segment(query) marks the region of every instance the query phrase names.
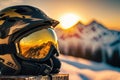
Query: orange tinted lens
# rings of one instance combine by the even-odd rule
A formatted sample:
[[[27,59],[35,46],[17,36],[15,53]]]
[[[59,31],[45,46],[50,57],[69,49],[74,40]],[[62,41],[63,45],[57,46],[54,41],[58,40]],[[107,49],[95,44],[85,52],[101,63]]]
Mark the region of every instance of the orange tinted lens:
[[[43,29],[32,33],[27,36],[26,36],[21,39],[19,44],[20,46],[21,53],[19,53],[20,55],[26,58],[38,59],[42,59],[46,57],[48,54],[50,50],[51,46],[52,45],[57,46],[57,38],[53,30],[49,28],[50,29]]]

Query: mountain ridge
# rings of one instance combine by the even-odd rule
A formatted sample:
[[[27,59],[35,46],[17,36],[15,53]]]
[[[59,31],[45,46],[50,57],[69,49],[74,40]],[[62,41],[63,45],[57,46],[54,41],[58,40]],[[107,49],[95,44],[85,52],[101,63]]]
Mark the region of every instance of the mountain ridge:
[[[82,57],[86,58],[87,57],[89,59],[93,58],[95,60],[100,59],[97,61],[102,61],[103,59],[102,55],[104,55],[106,61],[110,63],[112,63],[108,61],[111,61],[113,57],[113,55],[115,55],[114,58],[117,54],[118,55],[120,56],[120,33],[119,31],[115,31],[111,30],[104,26],[100,23],[96,21],[92,21],[90,24],[86,25],[85,25],[80,22],[76,23],[75,25],[70,28],[66,30],[58,28],[55,29],[55,30],[57,34],[59,43],[60,51],[65,54],[70,55],[76,56],[78,57]],[[102,56],[100,57],[98,59],[98,56]],[[118,59],[120,59],[119,57]],[[118,63],[117,61],[116,63]]]

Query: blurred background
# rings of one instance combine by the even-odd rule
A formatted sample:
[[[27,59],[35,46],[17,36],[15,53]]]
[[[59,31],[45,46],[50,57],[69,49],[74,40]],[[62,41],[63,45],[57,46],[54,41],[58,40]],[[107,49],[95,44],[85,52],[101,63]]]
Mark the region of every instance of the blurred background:
[[[2,9],[10,6],[19,5],[29,5],[37,7],[42,10],[49,16],[54,19],[55,19],[61,22],[60,23],[55,29],[56,33],[58,37],[59,47],[61,53],[60,57],[59,57],[62,63],[61,73],[66,73],[70,74],[70,80],[75,80],[73,79],[80,80],[120,80],[120,0],[0,0],[0,7],[1,11]]]

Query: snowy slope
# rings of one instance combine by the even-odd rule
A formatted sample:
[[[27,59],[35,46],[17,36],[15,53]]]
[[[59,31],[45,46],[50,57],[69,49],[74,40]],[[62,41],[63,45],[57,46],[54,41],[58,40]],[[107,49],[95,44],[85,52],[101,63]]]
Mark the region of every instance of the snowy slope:
[[[103,63],[98,63],[90,61],[80,58],[76,58],[74,57],[61,55],[60,57],[59,57],[62,62],[62,66],[60,74],[61,73],[65,73],[69,74],[69,78],[71,78],[68,80],[120,80],[120,68],[116,68]]]

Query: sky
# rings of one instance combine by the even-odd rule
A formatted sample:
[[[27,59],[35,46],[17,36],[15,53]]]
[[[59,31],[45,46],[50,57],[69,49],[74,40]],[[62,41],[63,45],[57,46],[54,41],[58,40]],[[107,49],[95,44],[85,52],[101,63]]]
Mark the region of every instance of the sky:
[[[37,7],[46,13],[48,16],[57,20],[59,20],[59,18],[63,15],[67,13],[72,13],[77,15],[80,16],[80,20],[83,24],[87,24],[91,22],[93,20],[95,20],[99,22],[105,26],[110,29],[119,30],[120,30],[120,0],[0,0],[0,9],[2,9],[9,6],[18,5],[29,5]]]

